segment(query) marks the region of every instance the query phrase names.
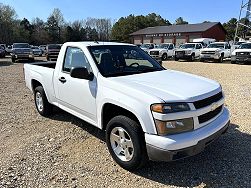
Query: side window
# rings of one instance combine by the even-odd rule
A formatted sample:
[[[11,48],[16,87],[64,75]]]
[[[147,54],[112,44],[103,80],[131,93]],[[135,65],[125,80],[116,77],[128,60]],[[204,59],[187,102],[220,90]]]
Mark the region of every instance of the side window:
[[[171,50],[175,48],[173,47],[175,46],[171,45],[169,46],[169,50]]]
[[[201,49],[201,47],[198,43],[196,46],[196,49]]]
[[[74,47],[68,47],[66,51],[63,67],[62,71],[63,70],[65,72],[70,72],[71,68],[74,67],[86,67],[90,72],[91,70],[91,68],[89,63],[84,53],[81,49]]]

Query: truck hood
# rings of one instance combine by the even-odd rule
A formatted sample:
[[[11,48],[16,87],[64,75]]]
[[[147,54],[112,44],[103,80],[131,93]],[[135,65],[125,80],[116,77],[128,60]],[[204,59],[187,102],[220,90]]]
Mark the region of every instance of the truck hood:
[[[30,53],[31,52],[31,48],[13,48],[13,52],[16,53]]]
[[[190,51],[195,49],[193,48],[188,48],[184,49],[178,49],[175,51]]]
[[[207,51],[212,52],[219,51],[223,50],[220,48],[205,48],[200,51],[202,52],[203,51]]]
[[[205,98],[217,93],[221,90],[220,84],[212,80],[198,76],[186,73],[175,71],[169,70],[160,71],[133,75],[113,78],[112,77],[113,81],[118,82],[118,84],[122,86],[124,85],[140,91],[144,94],[145,93],[152,95],[166,102],[180,102],[182,101],[191,102]]]
[[[236,55],[237,52],[251,52],[251,49],[235,49],[232,53],[232,55]]]
[[[167,51],[167,49],[163,48],[158,48],[154,49],[149,50],[151,51]]]

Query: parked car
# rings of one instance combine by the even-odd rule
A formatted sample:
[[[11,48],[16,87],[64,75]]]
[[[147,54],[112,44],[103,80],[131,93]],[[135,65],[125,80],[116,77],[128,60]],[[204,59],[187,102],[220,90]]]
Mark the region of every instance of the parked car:
[[[32,48],[34,56],[42,56],[43,52],[38,46],[32,46]]]
[[[181,59],[192,61],[196,60],[195,59],[200,57],[200,52],[203,47],[201,43],[185,43],[180,46],[180,48],[175,50],[175,61],[177,61]]]
[[[231,57],[231,62],[232,64],[237,63],[251,63],[251,43],[249,42],[247,43],[242,43],[239,47],[239,48],[233,51]]]
[[[106,141],[108,149],[112,157],[119,165],[128,170],[136,170],[149,160],[168,161],[176,160],[197,154],[226,131],[229,125],[229,112],[224,104],[224,95],[220,84],[209,79],[173,70],[167,70],[136,46],[129,44],[105,42],[70,42],[63,45],[56,63],[52,62],[29,64],[24,64],[25,81],[28,88],[33,92],[36,109],[43,116],[50,116],[54,105],[101,129],[106,131]]]
[[[48,61],[55,60],[57,60],[61,47],[61,45],[59,44],[48,44],[46,47],[46,57]]]
[[[30,61],[34,61],[34,55],[32,50],[29,44],[27,43],[14,43],[13,46],[12,50],[11,55],[12,62],[14,62],[18,60],[23,60],[25,59]]]
[[[170,43],[164,43],[159,45],[155,48],[150,50],[149,51],[150,56],[157,60],[158,61],[164,60],[162,61],[164,61],[168,59],[169,58],[174,56],[174,44]]]
[[[231,47],[229,43],[225,42],[214,42],[216,43],[211,43],[208,47],[201,50],[200,60],[201,62],[209,60],[213,60],[219,62],[224,62],[222,61],[226,58],[230,58],[231,56]]]
[[[0,56],[1,58],[5,57],[6,51],[5,53],[5,49],[1,46],[0,47]]]
[[[215,40],[217,39],[209,38],[196,38],[198,39],[193,39],[193,42],[197,43],[201,43],[203,47],[206,47],[210,44],[217,41]]]

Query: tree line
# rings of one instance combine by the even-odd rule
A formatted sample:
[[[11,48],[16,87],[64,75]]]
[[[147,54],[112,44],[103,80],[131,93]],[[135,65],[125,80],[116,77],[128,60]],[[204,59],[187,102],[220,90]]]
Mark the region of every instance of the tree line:
[[[162,18],[159,14],[152,13],[145,16],[141,15],[138,16],[130,15],[126,17],[122,17],[115,23],[109,18],[88,18],[71,22],[67,22],[64,18],[60,10],[55,8],[45,21],[37,17],[30,21],[25,18],[21,20],[17,18],[16,12],[12,7],[0,3],[0,43],[11,44],[15,42],[27,42],[34,45],[53,43],[63,43],[69,41],[110,41],[131,42],[130,34],[140,29],[157,26],[172,25],[169,20]],[[222,26],[227,30],[227,40],[233,40],[236,26],[237,18],[232,18]],[[181,17],[176,19],[174,24],[189,24]],[[242,25],[238,33],[241,35],[246,32]],[[242,20],[243,23],[247,23],[247,20]]]

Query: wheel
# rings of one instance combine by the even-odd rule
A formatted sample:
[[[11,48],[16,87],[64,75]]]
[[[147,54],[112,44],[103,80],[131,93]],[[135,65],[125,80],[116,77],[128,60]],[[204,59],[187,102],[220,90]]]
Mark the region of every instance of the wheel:
[[[34,93],[34,99],[36,108],[39,114],[43,116],[47,117],[52,114],[52,111],[53,107],[48,101],[46,95],[42,86],[39,86],[35,88]]]
[[[15,64],[15,58],[12,57],[11,59],[13,64],[14,62]]]
[[[200,62],[205,62],[205,60],[204,59],[200,59]]]
[[[176,56],[174,57],[175,61],[179,61],[179,57],[178,59]]]
[[[193,54],[192,54],[190,60],[192,63],[195,59],[195,55]]]
[[[218,61],[220,63],[224,62],[223,61],[223,57],[221,55]]]
[[[236,61],[231,61],[231,64],[236,64]]]
[[[108,149],[112,157],[115,161],[117,163],[123,168],[130,171],[137,169],[143,166],[148,160],[146,149],[146,145],[144,141],[144,136],[142,131],[139,125],[133,120],[125,116],[116,116],[110,120],[107,126],[106,131],[106,141]]]
[[[166,53],[165,52],[162,56],[162,60],[164,61],[168,60],[166,59],[168,58]]]

